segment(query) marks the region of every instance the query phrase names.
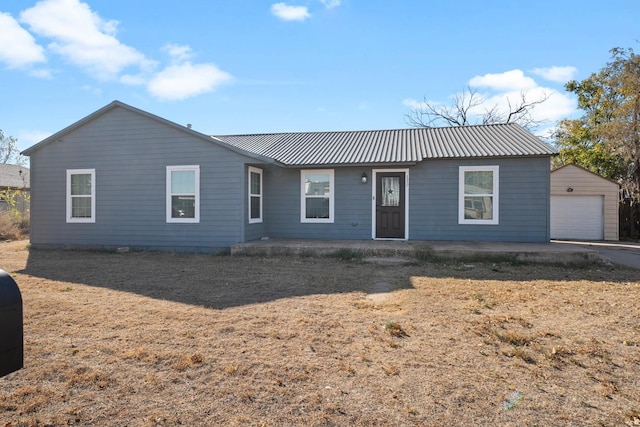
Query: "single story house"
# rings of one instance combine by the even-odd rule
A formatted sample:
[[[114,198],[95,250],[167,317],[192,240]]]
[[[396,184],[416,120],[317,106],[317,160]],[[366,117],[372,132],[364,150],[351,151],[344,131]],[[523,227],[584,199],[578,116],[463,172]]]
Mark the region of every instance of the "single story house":
[[[311,132],[221,136],[206,135],[117,101],[113,102],[24,151],[31,158],[31,243],[34,248],[115,248],[125,246],[135,249],[199,252],[217,252],[236,244],[266,237],[306,239],[369,239],[548,242],[550,238],[549,209],[550,157],[556,153],[552,148],[516,124],[440,128],[331,132]]]
[[[7,164],[0,164],[0,212],[5,211],[9,209],[9,202],[6,198],[5,192],[9,191],[11,192],[20,191],[20,193],[14,197],[13,203],[15,203],[15,208],[21,212],[26,212],[29,208],[30,172],[28,168],[19,165]]]
[[[619,240],[619,187],[618,183],[602,177],[578,166],[570,164],[551,171],[551,239],[598,240]]]

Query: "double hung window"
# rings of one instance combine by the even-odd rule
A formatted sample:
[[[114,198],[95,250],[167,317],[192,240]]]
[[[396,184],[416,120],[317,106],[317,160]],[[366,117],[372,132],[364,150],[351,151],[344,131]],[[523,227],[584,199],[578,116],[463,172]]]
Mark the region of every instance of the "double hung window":
[[[301,170],[301,222],[306,223],[334,223],[334,171],[329,169],[324,170]]]
[[[193,166],[166,166],[166,221],[170,223],[198,223],[200,216],[200,169],[198,165]]]
[[[72,169],[67,171],[66,186],[67,201],[66,206],[66,222],[92,223],[95,222],[95,169]]]
[[[249,223],[258,223],[262,222],[262,170],[254,167],[248,167],[248,190],[249,198],[248,202],[249,208]]]
[[[498,224],[499,202],[499,166],[461,166],[459,169],[459,224],[482,224],[493,225]]]

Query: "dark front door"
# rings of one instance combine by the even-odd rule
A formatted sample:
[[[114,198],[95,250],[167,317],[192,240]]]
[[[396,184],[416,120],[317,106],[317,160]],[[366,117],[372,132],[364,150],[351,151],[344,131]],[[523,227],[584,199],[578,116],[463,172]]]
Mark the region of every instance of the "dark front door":
[[[401,239],[405,238],[405,172],[381,172],[376,174],[376,238],[397,238]]]

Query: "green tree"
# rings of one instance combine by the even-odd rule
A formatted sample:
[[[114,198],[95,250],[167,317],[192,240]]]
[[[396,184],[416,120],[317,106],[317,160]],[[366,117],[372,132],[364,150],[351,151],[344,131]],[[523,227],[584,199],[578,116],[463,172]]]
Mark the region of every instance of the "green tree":
[[[559,155],[553,159],[553,166],[558,167],[567,164],[575,164],[607,178],[617,181],[619,181],[621,176],[625,176],[625,162],[622,156],[612,151],[605,145],[603,141],[596,138],[582,120],[575,120],[567,119],[560,122],[555,132],[556,144],[559,149]]]
[[[21,155],[17,145],[17,139],[11,136],[6,136],[0,128],[0,164],[13,164],[24,165],[26,161],[25,157]]]
[[[620,212],[621,236],[636,238],[640,237],[640,57],[631,49],[614,48],[610,51],[611,59],[600,71],[581,81],[570,81],[565,86],[567,90],[577,95],[579,108],[583,111],[583,116],[576,120],[565,120],[559,123],[556,138],[559,155],[555,160],[556,164],[574,163],[614,180],[621,185],[623,198]]]
[[[569,91],[577,95],[579,108],[585,113],[579,120],[565,120],[560,122],[556,136],[556,143],[560,154],[556,160],[559,164],[574,163],[619,182],[626,196],[630,199],[632,204],[640,204],[640,57],[631,49],[613,48],[611,52],[611,60],[597,73],[593,73],[585,80],[568,82],[565,87]]]

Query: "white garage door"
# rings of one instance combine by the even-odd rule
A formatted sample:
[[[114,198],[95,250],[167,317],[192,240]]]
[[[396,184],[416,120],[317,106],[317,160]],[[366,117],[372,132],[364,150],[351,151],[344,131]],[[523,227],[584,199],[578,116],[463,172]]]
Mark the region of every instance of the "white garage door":
[[[550,212],[551,222],[550,232],[553,239],[602,240],[604,228],[603,207],[603,196],[551,196]]]

